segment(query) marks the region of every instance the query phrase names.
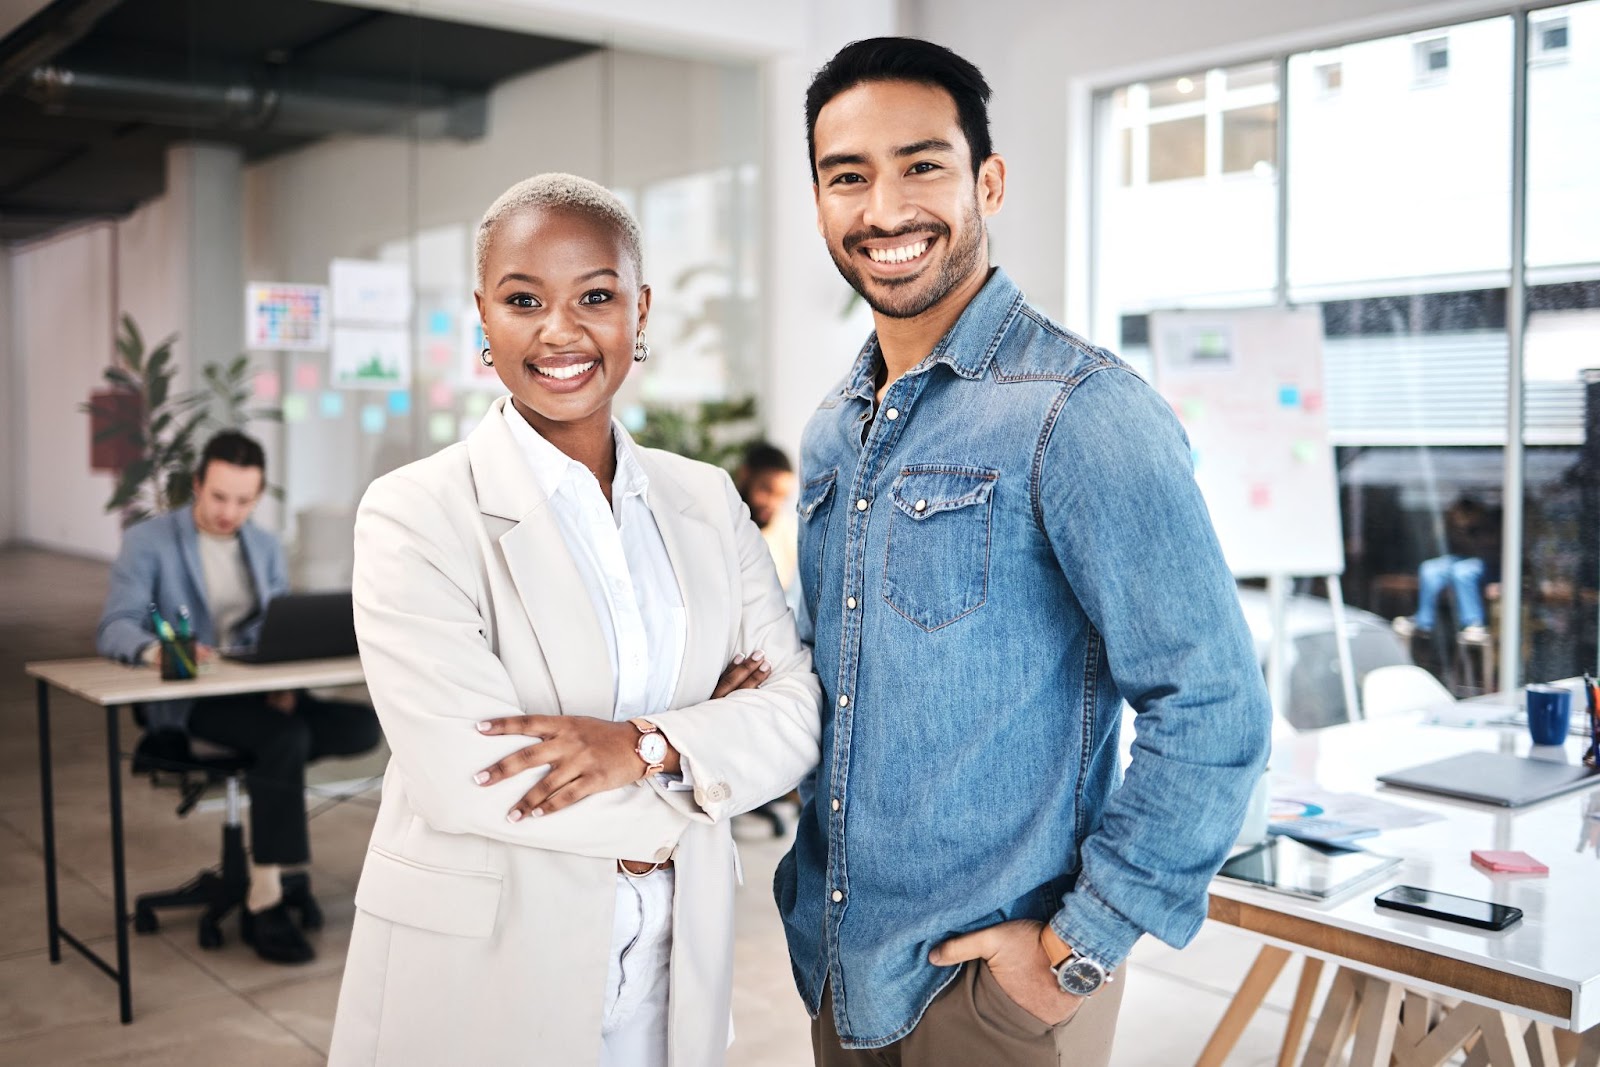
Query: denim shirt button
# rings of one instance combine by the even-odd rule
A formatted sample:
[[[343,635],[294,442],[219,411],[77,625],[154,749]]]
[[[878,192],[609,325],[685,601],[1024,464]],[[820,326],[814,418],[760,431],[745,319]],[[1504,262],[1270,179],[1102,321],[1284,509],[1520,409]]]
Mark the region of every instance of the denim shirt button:
[[[851,596],[846,598],[846,608],[853,611],[857,605],[857,601],[855,597]]]
[[[834,890],[830,898],[836,903],[842,902],[844,894],[839,890]]]
[[[885,411],[885,416],[888,420],[893,421],[897,419],[899,414],[898,410],[894,408],[890,408]]]
[[[856,507],[858,511],[867,511],[869,504],[867,498],[860,498],[856,503]]]
[[[840,810],[841,806],[841,801],[837,798],[832,798],[831,805],[832,810],[836,812]]]
[[[849,704],[849,696],[841,694],[838,700],[839,707],[847,707]]]
[[[919,499],[914,503],[913,507],[916,512],[920,513],[926,510],[927,502],[925,499]]]

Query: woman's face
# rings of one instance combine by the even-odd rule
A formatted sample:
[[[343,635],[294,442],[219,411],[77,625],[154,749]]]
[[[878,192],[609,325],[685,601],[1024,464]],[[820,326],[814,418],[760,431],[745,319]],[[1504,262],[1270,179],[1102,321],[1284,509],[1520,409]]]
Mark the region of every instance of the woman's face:
[[[605,223],[578,211],[528,208],[499,222],[486,249],[482,287],[475,296],[496,372],[525,415],[553,423],[609,422],[612,399],[630,370],[635,339],[646,323],[650,301],[650,287],[641,284],[620,235]]]

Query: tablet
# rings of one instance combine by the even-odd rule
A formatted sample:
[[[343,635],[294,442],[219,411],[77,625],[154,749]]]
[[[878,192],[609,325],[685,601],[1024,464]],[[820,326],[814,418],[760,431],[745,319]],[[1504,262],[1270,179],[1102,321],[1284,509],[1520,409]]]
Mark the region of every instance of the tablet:
[[[1276,836],[1263,843],[1230,858],[1218,873],[1218,878],[1313,900],[1325,900],[1372,879],[1400,865],[1401,859],[1356,848],[1345,848],[1323,845]]]

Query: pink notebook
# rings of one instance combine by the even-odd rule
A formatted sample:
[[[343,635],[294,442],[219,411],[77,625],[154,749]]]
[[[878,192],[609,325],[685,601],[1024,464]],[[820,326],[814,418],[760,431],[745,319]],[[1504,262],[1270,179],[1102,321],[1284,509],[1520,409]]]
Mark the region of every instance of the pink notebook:
[[[1523,851],[1475,850],[1471,853],[1472,863],[1493,872],[1507,872],[1548,874],[1548,867]]]

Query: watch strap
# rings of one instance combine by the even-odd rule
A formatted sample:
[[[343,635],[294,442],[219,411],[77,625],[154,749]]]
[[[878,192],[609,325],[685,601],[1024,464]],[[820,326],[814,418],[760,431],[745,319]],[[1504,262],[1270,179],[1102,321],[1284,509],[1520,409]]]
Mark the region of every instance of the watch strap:
[[[1046,923],[1041,930],[1040,942],[1052,968],[1057,968],[1074,954],[1073,948],[1069,945]]]
[[[641,777],[646,778],[663,772],[665,765],[661,762],[654,762],[646,756],[643,750],[644,746],[644,739],[652,734],[659,735],[659,728],[654,723],[642,718],[635,718],[627,721],[639,732],[639,739],[635,747],[635,753],[646,765],[645,771]]]

